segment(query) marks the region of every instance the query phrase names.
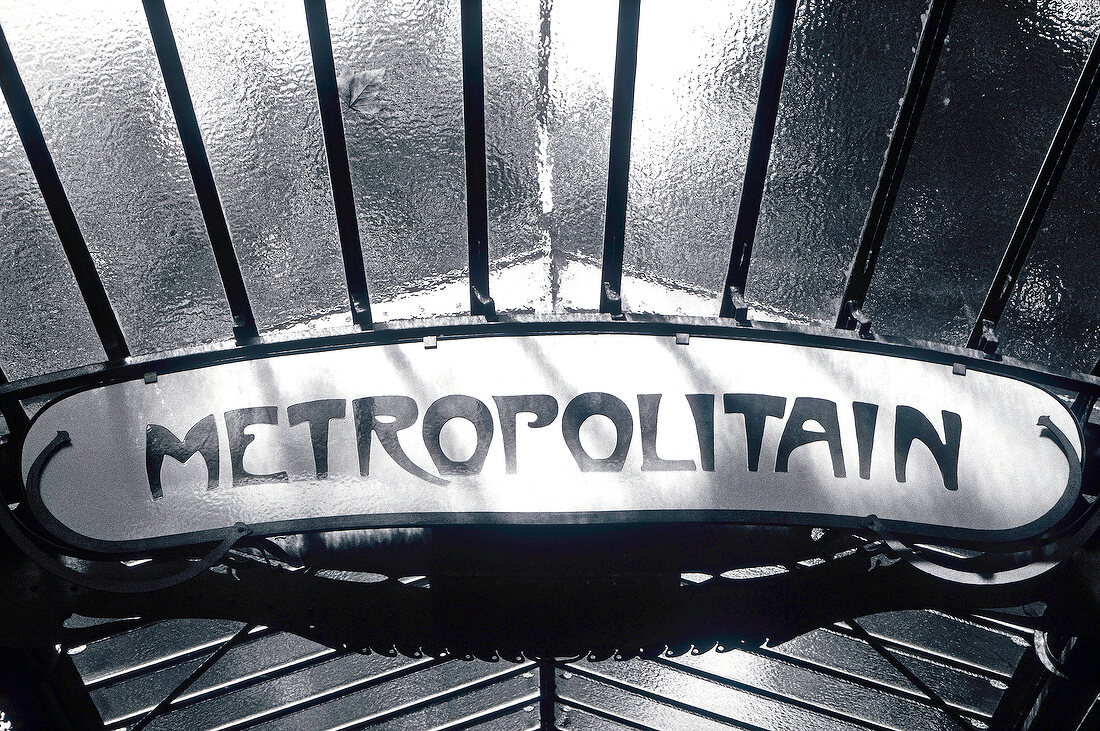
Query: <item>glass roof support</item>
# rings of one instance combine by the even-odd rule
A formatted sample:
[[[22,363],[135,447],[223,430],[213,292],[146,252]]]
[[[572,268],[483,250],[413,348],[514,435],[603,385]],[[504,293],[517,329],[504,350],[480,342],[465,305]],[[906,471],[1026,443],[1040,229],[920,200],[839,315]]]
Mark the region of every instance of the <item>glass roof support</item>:
[[[0,86],[50,215],[108,360],[119,361],[131,355],[125,339],[67,197],[3,31],[0,28]]]
[[[1100,35],[1098,35],[1083,68],[1019,218],[999,267],[971,331],[967,346],[992,352],[997,342],[984,333],[995,328],[1009,301],[1062,174],[1072,153],[1075,142],[1084,125],[1100,85]]]
[[[469,261],[470,310],[472,315],[481,315],[494,320],[496,316],[495,304],[489,294],[489,269],[486,152],[485,134],[482,0],[461,0],[461,33],[463,88],[463,108]]]
[[[739,321],[747,322],[747,308],[744,301],[748,270],[761,207],[767,172],[795,15],[796,0],[775,0],[762,72],[762,76],[735,227],[729,266],[724,286],[720,311],[720,317],[736,317]]]
[[[538,660],[539,685],[539,699],[540,731],[553,731],[557,729],[556,722],[557,691],[556,686],[556,663],[551,659],[542,659]]]
[[[206,227],[215,259],[233,318],[233,332],[238,344],[257,337],[257,328],[209,162],[173,33],[163,0],[142,0],[156,53]]]
[[[640,12],[640,0],[619,0],[611,117],[610,146],[604,229],[604,242],[599,312],[620,316],[622,312],[621,289],[626,219],[630,153],[638,47]]]
[[[836,327],[846,329],[862,327],[869,332],[869,322],[860,313],[870,286],[878,256],[901,183],[905,168],[917,131],[919,122],[948,29],[955,0],[932,0],[926,14],[918,45],[886,154],[862,231],[858,248],[841,301]]]
[[[361,328],[369,328],[372,322],[362,249],[356,216],[354,198],[333,55],[326,0],[305,0],[304,4],[319,106],[344,266],[353,322]]]

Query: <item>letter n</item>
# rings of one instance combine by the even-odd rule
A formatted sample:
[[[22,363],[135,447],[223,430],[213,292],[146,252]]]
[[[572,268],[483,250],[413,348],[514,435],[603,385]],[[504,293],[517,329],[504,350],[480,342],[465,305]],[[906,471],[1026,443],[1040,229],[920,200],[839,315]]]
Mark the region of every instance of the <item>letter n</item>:
[[[895,432],[895,468],[896,480],[900,483],[906,482],[906,468],[913,441],[918,440],[925,444],[932,454],[941,473],[944,485],[949,490],[958,490],[958,465],[962,428],[961,417],[956,413],[944,410],[941,413],[944,425],[945,440],[941,442],[936,429],[923,413],[914,408],[898,404],[896,411]]]
[[[210,414],[194,425],[187,433],[182,443],[167,427],[155,424],[147,424],[146,441],[146,464],[150,491],[153,499],[160,499],[163,495],[161,483],[161,469],[165,457],[169,456],[182,463],[186,462],[197,453],[201,454],[207,466],[208,478],[208,489],[218,488],[220,462],[219,439],[214,415]]]

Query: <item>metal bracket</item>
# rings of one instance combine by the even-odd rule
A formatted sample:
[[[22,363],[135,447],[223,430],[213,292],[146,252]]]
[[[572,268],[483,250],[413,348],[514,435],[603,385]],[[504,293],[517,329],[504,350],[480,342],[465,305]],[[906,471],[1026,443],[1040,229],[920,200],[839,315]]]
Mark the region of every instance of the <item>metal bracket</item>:
[[[982,334],[979,339],[977,349],[991,356],[994,355],[999,343],[995,330],[994,323],[984,318],[981,323],[982,330]]]
[[[625,319],[622,309],[622,302],[621,295],[611,287],[610,282],[603,281],[603,294],[608,303],[608,311],[614,320],[621,320]]]
[[[849,300],[844,303],[843,310],[846,329],[853,329],[857,330],[860,337],[864,339],[875,339],[871,329],[871,318],[864,313],[856,300]]]
[[[732,313],[732,317],[739,325],[752,327],[752,322],[748,315],[749,310],[748,305],[740,291],[735,287],[729,286],[726,293],[727,300],[730,304],[730,310]]]
[[[494,321],[498,318],[496,307],[493,298],[482,293],[477,286],[473,286],[472,291],[475,298],[479,305],[480,312],[474,314],[480,314],[485,317],[487,321]]]

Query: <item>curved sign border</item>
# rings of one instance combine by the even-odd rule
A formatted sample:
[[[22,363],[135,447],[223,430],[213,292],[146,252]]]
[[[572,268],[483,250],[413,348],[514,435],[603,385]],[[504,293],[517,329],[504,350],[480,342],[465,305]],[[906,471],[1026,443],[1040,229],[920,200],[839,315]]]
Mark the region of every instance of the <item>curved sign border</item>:
[[[699,334],[707,337],[779,343],[805,348],[855,352],[932,363],[962,362],[972,370],[1017,381],[1042,391],[1069,414],[1077,428],[1083,468],[1086,451],[1081,421],[1060,401],[1038,383],[1000,371],[995,360],[987,370],[982,359],[934,348],[832,337],[795,330],[768,329],[755,332],[749,328],[716,328],[711,320],[705,328],[693,328],[691,323],[653,319],[647,322],[616,323],[610,322],[559,323],[562,327],[556,330],[552,323],[543,323],[535,332],[515,331],[502,324],[436,326],[377,331],[385,337],[332,346],[308,339],[273,352],[247,357],[214,358],[210,365],[241,360],[258,360],[300,353],[418,342],[429,332],[438,339],[474,339],[501,336],[531,336],[557,334],[615,334],[667,335],[673,333]],[[447,514],[401,513],[356,515],[274,521],[248,525],[255,535],[276,535],[325,530],[385,527],[440,527],[450,525],[488,525],[637,524],[724,523],[847,528],[865,528],[867,517],[779,511],[680,510],[628,510],[622,511],[534,512],[468,512]],[[1071,478],[1059,500],[1047,513],[1026,525],[1004,530],[953,528],[894,520],[882,521],[898,534],[997,551],[1009,551],[1019,546],[1030,546],[1066,516],[1080,492]],[[37,480],[27,479],[28,503],[34,516],[51,535],[78,549],[100,554],[143,554],[164,549],[207,544],[225,539],[228,530],[214,529],[144,539],[109,541],[89,538],[71,530],[50,514],[37,491]],[[53,406],[72,396],[109,385],[135,380],[132,376],[104,379],[54,398],[35,414],[31,427]],[[204,370],[208,365],[193,365],[193,354],[160,360],[159,374]],[[1048,421],[1041,436],[1050,438],[1073,463],[1072,447],[1065,435]],[[36,458],[36,478],[54,453],[65,446],[66,440],[60,437]]]

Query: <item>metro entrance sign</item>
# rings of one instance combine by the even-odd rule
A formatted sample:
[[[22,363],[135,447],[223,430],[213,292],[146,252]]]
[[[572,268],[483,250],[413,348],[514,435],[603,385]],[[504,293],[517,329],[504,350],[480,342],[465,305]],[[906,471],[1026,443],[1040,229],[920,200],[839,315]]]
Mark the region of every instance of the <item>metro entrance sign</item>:
[[[23,471],[34,516],[58,538],[89,550],[133,551],[214,541],[240,521],[266,535],[329,528],[495,523],[730,522],[855,527],[872,514],[901,535],[979,546],[1034,538],[1062,518],[1077,497],[1070,464],[1083,453],[1078,423],[1060,401],[1034,384],[960,365],[786,342],[622,332],[500,335],[392,342],[229,362],[95,387],[59,399],[38,413],[23,445]]]

